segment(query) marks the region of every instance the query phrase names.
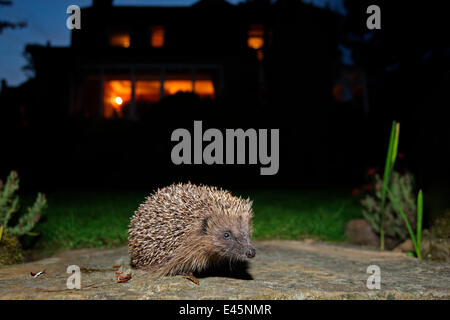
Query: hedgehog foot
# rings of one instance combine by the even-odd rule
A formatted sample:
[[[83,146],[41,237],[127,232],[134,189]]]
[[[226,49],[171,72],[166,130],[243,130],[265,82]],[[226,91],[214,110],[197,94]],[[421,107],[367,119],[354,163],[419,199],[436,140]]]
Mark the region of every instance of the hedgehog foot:
[[[186,279],[188,279],[188,280],[193,282],[194,284],[198,285],[200,284],[198,279],[191,273],[187,274],[186,273],[183,277]]]

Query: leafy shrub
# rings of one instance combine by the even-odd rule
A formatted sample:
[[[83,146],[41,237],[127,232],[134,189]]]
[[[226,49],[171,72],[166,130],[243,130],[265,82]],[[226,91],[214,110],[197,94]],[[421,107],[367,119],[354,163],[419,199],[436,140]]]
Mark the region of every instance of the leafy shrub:
[[[35,235],[31,231],[41,218],[43,211],[47,205],[47,201],[44,194],[38,193],[36,200],[32,207],[29,207],[27,212],[20,217],[16,226],[12,227],[7,225],[15,213],[19,211],[20,207],[19,202],[19,197],[15,194],[19,188],[19,179],[16,171],[12,171],[8,177],[5,185],[4,186],[0,179],[0,225],[11,234],[18,237],[26,234],[31,235]]]
[[[414,176],[409,172],[402,174],[393,169],[389,188],[391,192],[387,194],[387,200],[384,205],[384,217],[385,235],[398,241],[404,241],[410,236],[406,225],[398,206],[392,201],[392,195],[401,206],[410,224],[414,228],[416,224],[416,197],[414,193]],[[374,174],[372,191],[361,201],[363,208],[363,216],[377,233],[380,233],[381,218],[379,213],[382,202],[382,197],[383,181],[379,174]]]
[[[22,248],[20,243],[18,239],[10,234],[6,231],[7,232],[3,232],[2,239],[0,245],[0,266],[14,264],[23,262],[24,260],[22,253]]]
[[[32,206],[28,208],[27,212],[19,216],[15,226],[9,225],[12,218],[20,209],[19,198],[16,194],[19,188],[19,179],[16,171],[12,171],[9,175],[4,185],[0,179],[0,265],[5,264],[17,263],[23,261],[22,250],[18,237],[25,235],[37,235],[31,231],[39,221],[47,205],[47,201],[44,194],[38,193],[36,200]]]

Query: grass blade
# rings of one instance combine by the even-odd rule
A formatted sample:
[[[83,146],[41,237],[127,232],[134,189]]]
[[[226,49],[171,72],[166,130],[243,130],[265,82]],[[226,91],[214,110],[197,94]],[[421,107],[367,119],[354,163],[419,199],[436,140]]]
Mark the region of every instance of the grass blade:
[[[387,187],[389,180],[391,169],[392,158],[393,148],[395,136],[396,121],[394,121],[392,127],[389,142],[388,149],[385,166],[383,178],[382,200],[382,208],[384,208],[385,201],[386,197],[386,193]]]
[[[395,135],[396,121],[394,121],[392,125],[389,142],[385,165],[384,173],[383,178],[382,197],[382,201],[380,209],[380,249],[384,251],[384,209],[386,198],[386,192],[388,185],[392,168],[392,157],[394,142]]]
[[[393,203],[396,206],[400,213],[402,217],[405,222],[407,229],[409,233],[415,249],[417,255],[419,256],[420,254],[420,250],[417,245],[417,242],[412,229],[410,225],[406,215],[403,210],[403,209],[400,204],[389,189],[387,189],[387,193],[388,192]]]
[[[423,195],[422,190],[419,190],[419,192],[417,202],[417,228],[416,233],[417,231],[417,238],[416,236],[417,241],[418,251],[418,257],[421,258],[421,239],[423,215]]]
[[[397,153],[399,141],[400,127],[400,123],[396,123],[395,128],[394,140],[393,145],[391,163],[391,170],[393,170],[397,156]]]

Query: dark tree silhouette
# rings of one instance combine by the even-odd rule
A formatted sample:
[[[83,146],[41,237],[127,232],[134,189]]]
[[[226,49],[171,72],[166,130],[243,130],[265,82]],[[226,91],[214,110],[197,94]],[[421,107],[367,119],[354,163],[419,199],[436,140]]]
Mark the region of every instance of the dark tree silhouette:
[[[13,22],[5,20],[0,20],[0,34],[2,34],[4,30],[10,28],[10,29],[23,28],[27,26],[27,23],[23,21],[19,22]],[[8,0],[0,0],[0,6],[10,6],[12,5],[12,1]]]
[[[380,112],[390,112],[389,118],[395,118],[399,120],[411,116],[433,86],[433,82],[441,80],[431,76],[432,67],[431,60],[437,61],[436,57],[442,53],[433,46],[432,40],[436,32],[433,28],[433,15],[430,6],[416,6],[412,4],[407,5],[394,1],[372,1],[366,0],[356,1],[346,0],[345,4],[347,12],[344,22],[343,29],[345,36],[342,44],[352,49],[352,58],[356,65],[364,69],[367,73],[371,106],[378,105]],[[377,4],[381,10],[381,30],[369,30],[366,25],[366,21],[369,16],[366,12],[368,5]],[[373,101],[375,91],[378,101]]]

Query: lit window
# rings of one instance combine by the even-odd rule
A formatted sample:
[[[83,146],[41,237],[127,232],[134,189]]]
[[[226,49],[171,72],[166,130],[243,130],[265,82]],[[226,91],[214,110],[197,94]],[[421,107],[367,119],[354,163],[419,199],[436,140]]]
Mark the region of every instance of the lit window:
[[[215,91],[213,81],[209,78],[211,77],[204,76],[200,76],[197,78],[201,78],[195,81],[195,91],[194,89],[195,94],[202,98],[206,97],[213,98],[215,97]]]
[[[161,84],[159,80],[140,80],[136,81],[135,88],[135,97],[137,103],[143,102],[144,103],[154,103],[159,101]]]
[[[264,58],[264,53],[262,49],[258,49],[260,50],[257,50],[257,57],[258,61],[262,62]]]
[[[170,76],[164,81],[164,95],[173,95],[179,92],[193,92],[197,95],[202,98],[208,97],[213,99],[215,96],[215,91],[213,81],[209,75],[201,74],[196,75],[195,83],[192,80],[192,75],[188,74],[185,75],[179,74],[180,75]]]
[[[106,118],[112,118],[116,117],[121,118],[124,116],[124,108],[127,107],[131,99],[131,81],[125,80],[113,80],[109,81],[105,81],[104,86],[104,90],[103,103],[104,107],[103,112],[103,116]]]
[[[164,83],[164,94],[167,95],[172,95],[177,93],[178,92],[192,92],[193,90],[193,84],[191,80],[166,80]]]
[[[159,48],[164,46],[164,40],[165,34],[164,27],[160,26],[155,26],[151,28],[151,46],[155,48]]]
[[[110,44],[111,46],[127,48],[130,47],[130,37],[129,33],[125,31],[120,31],[122,32],[116,32],[110,35]]]
[[[105,80],[103,90],[103,116],[106,118],[126,118],[129,112],[132,98],[132,84],[130,80],[125,80],[127,76],[118,76],[120,80],[116,79],[112,80]],[[210,75],[201,73],[196,75],[195,83],[192,80],[192,74],[186,73],[177,73],[179,74],[168,75],[164,82],[164,95],[173,95],[179,92],[193,92],[201,98],[215,98],[215,93],[214,84]],[[135,88],[134,92],[135,102],[138,107],[144,105],[156,103],[160,100],[161,88],[161,83],[160,76],[156,74],[146,74],[144,75],[139,75],[139,79],[135,81]]]
[[[249,27],[251,28],[248,32],[248,38],[247,42],[249,47],[256,50],[261,49],[264,45],[264,30],[262,25],[253,25]]]

